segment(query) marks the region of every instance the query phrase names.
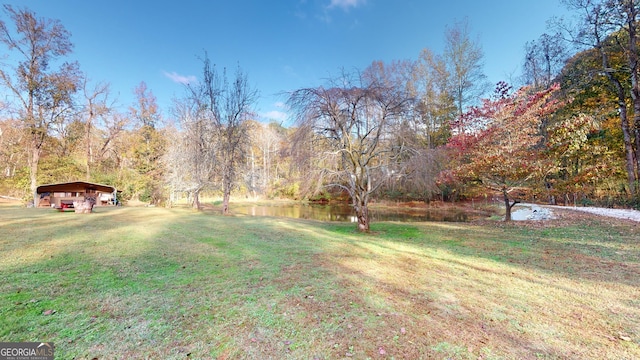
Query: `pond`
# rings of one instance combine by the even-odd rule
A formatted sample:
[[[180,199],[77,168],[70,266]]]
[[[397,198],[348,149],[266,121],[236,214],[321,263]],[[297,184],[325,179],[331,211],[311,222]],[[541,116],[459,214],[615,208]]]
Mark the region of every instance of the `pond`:
[[[236,204],[232,203],[230,209],[232,213],[251,216],[267,216],[309,219],[325,221],[352,222],[357,222],[353,209],[350,205],[342,204],[323,205],[317,204],[288,203],[284,204]],[[465,222],[490,216],[490,214],[460,209],[443,209],[402,207],[369,207],[370,221],[390,221],[413,222],[433,221],[446,222]]]

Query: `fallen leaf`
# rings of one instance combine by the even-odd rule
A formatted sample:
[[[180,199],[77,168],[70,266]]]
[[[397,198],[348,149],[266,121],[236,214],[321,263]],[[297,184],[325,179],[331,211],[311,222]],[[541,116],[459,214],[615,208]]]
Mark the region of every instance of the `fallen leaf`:
[[[630,337],[626,335],[620,334],[620,336],[619,336],[621,340],[626,341],[630,341],[632,340],[631,337]]]
[[[46,315],[51,315],[56,313],[56,310],[45,310],[43,313],[43,315],[48,316]]]

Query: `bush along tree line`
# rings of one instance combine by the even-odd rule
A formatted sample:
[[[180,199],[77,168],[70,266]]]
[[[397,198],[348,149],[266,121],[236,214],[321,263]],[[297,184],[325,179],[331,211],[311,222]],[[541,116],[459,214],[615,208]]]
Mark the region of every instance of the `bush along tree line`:
[[[198,82],[186,86],[169,109],[160,109],[153,93],[142,80],[133,91],[136,100],[125,112],[113,99],[108,82],[92,82],[73,58],[71,36],[59,21],[42,18],[27,9],[4,5],[0,22],[0,43],[11,56],[0,68],[0,83],[6,95],[0,103],[0,193],[38,204],[35,188],[38,184],[80,180],[111,184],[122,190],[122,198],[166,206],[186,197],[195,209],[200,209],[202,195],[221,197],[225,214],[232,194],[250,197],[306,199],[343,199],[352,203],[361,231],[369,230],[368,205],[373,198],[406,201],[455,201],[476,198],[493,198],[504,204],[507,220],[514,203],[524,200],[577,205],[640,206],[640,97],[637,2],[625,0],[564,0],[573,17],[549,21],[549,33],[524,45],[522,75],[517,84],[498,83],[492,92],[484,74],[482,47],[471,35],[469,23],[463,20],[445,29],[445,46],[441,55],[425,48],[414,60],[374,61],[366,69],[342,72],[318,85],[289,92],[287,104],[292,126],[258,120],[253,111],[258,94],[242,69],[218,69],[206,52],[202,58],[202,73]]]

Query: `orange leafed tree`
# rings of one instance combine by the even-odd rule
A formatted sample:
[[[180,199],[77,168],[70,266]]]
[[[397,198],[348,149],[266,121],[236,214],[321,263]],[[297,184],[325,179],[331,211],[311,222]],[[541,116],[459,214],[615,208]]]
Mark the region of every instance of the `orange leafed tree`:
[[[543,155],[544,146],[543,125],[546,118],[560,106],[553,96],[559,88],[556,84],[543,91],[531,92],[528,86],[511,93],[508,84],[499,83],[493,98],[484,100],[481,106],[473,108],[461,116],[452,126],[454,133],[447,146],[455,152],[456,165],[455,172],[458,178],[476,182],[487,188],[502,194],[506,212],[505,221],[511,220],[511,208],[520,201],[513,199],[512,192],[542,177],[548,166]]]

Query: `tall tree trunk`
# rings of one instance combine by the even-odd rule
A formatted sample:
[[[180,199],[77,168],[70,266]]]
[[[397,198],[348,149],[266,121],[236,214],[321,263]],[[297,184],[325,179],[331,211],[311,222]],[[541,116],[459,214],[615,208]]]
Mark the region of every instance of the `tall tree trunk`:
[[[368,232],[370,229],[370,225],[368,207],[368,203],[363,199],[359,199],[357,196],[354,202],[354,209],[356,213],[357,222],[358,230],[361,232]]]
[[[635,171],[635,180],[640,174],[640,82],[638,78],[639,62],[637,38],[637,31],[638,21],[637,23],[638,11],[636,1],[630,1],[625,3],[625,8],[627,20],[627,30],[629,34],[628,49],[627,54],[632,86],[631,89],[631,95],[633,102],[634,114],[633,118],[634,122],[635,146]],[[640,190],[636,181],[631,188],[632,194],[637,194]]]
[[[630,178],[630,190],[632,195],[638,195],[640,192],[640,185],[637,180],[640,175],[640,88],[637,84],[633,86],[637,88],[632,91],[635,95],[633,100],[634,104],[634,127],[633,131],[635,135],[635,155],[635,166],[634,170],[631,166],[631,171],[635,170],[633,181],[632,183]],[[631,141],[625,139],[625,147],[632,148]],[[627,154],[627,159],[631,158],[633,163],[633,156]],[[629,132],[628,122],[626,131]],[[628,134],[622,136],[632,137]],[[630,171],[629,166],[627,171]]]
[[[255,156],[253,148],[253,146],[250,151],[251,157],[251,170],[250,185],[253,198],[256,198],[256,192],[255,187],[256,189],[256,183],[255,179],[256,175],[255,168]]]
[[[223,215],[228,215],[229,213],[230,192],[230,187],[226,186],[225,186],[223,190],[223,198],[222,211]]]
[[[193,197],[192,208],[196,210],[201,210],[201,204],[199,198],[200,189],[197,189],[193,191]]]
[[[619,116],[621,124],[621,128],[623,135],[623,141],[625,149],[625,161],[629,190],[633,196],[636,194],[636,177],[633,145],[631,139],[631,134],[628,119],[626,103],[624,102],[624,98],[619,98]]]
[[[597,40],[597,44],[595,47],[597,48],[601,58],[602,71],[605,73],[610,83],[613,87],[618,99],[619,115],[621,123],[621,129],[623,133],[623,138],[625,149],[625,159],[629,190],[633,196],[635,193],[635,188],[636,178],[633,146],[631,142],[631,136],[628,119],[625,90],[621,83],[614,75],[609,64],[609,57],[605,50],[598,30],[596,29],[594,34]]]
[[[370,223],[368,207],[369,197],[372,191],[371,179],[369,176],[368,169],[359,165],[355,162],[351,161],[352,173],[356,176],[352,176],[350,186],[351,188],[350,193],[352,196],[354,209],[356,213],[357,224],[359,232],[368,232],[370,229]],[[344,162],[349,164],[349,160],[343,157]]]
[[[228,166],[225,166],[223,171],[222,184],[223,197],[222,210],[223,215],[228,215],[229,211],[230,195],[233,183],[232,182],[232,174],[231,174]]]
[[[506,188],[503,188],[502,190],[505,207],[505,221],[507,222],[512,220],[512,208],[519,202],[518,200],[514,200],[512,204],[510,201],[509,196]]]
[[[263,191],[265,191],[267,186],[267,164],[268,148],[265,152],[263,146],[263,179],[262,183]]]
[[[41,152],[39,147],[35,147],[32,151],[30,165],[30,190],[33,197],[33,205],[37,208],[39,204],[39,197],[37,193],[37,178],[38,168],[40,157]]]
[[[631,139],[631,133],[629,125],[627,107],[624,87],[622,85],[608,69],[608,60],[606,55],[602,49],[600,48],[602,59],[603,67],[610,82],[614,87],[617,95],[618,101],[619,115],[623,137],[623,141],[625,149],[625,161],[629,190],[633,196],[636,192],[636,177],[633,145]]]
[[[86,180],[89,181],[90,179],[90,169],[92,161],[92,157],[91,136],[91,132],[93,117],[94,115],[92,110],[90,110],[88,119],[87,119],[85,131],[86,141]]]

